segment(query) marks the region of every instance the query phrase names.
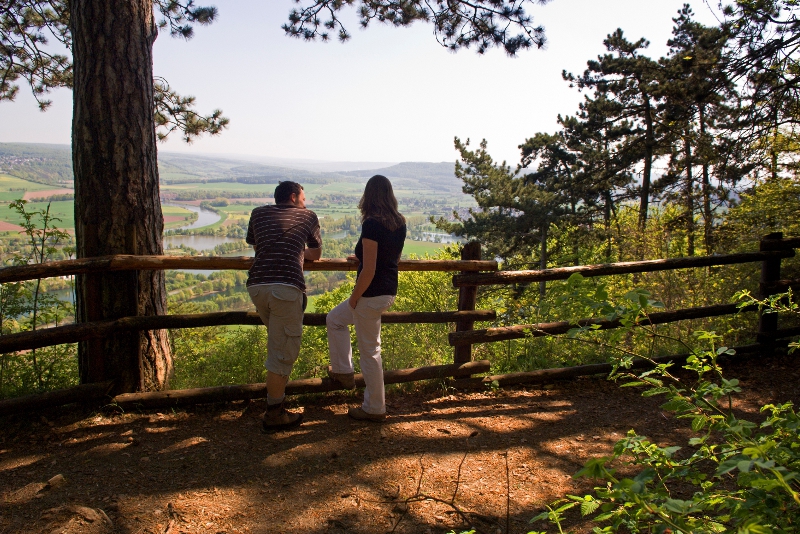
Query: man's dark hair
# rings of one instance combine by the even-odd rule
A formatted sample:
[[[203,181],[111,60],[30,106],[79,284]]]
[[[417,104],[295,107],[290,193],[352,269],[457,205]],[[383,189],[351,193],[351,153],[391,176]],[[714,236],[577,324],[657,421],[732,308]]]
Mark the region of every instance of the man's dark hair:
[[[301,191],[303,191],[303,187],[298,183],[291,181],[283,181],[279,183],[274,192],[275,203],[278,204],[290,203],[292,194],[299,196]]]

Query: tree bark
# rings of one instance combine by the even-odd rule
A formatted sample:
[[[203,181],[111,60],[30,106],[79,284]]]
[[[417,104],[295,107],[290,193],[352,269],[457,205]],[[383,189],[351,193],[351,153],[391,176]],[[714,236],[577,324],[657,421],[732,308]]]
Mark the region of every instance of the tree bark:
[[[704,234],[705,254],[709,255],[714,253],[713,232],[713,213],[711,207],[711,190],[708,161],[710,149],[709,140],[706,134],[705,106],[700,104],[699,111],[699,121],[701,146],[703,151],[702,174],[703,215],[704,217]]]
[[[693,160],[690,139],[690,132],[686,131],[684,135],[685,169],[686,171],[685,196],[686,206],[685,220],[687,239],[687,256],[695,256],[695,251],[694,238],[695,230],[694,213],[695,209],[694,204],[694,181],[692,169],[693,165]]]
[[[72,0],[71,5],[71,25],[74,65],[73,160],[75,179],[75,222],[78,259],[116,254],[162,254],[163,219],[160,202],[155,129],[152,63],[152,46],[157,34],[151,0],[127,0],[121,3],[102,0]],[[82,383],[114,380],[113,393],[165,389],[172,373],[172,358],[166,330],[121,334],[106,339],[84,342],[79,345],[79,366]],[[76,318],[78,322],[98,321],[128,316],[165,314],[166,294],[163,271],[112,272],[78,276],[76,292]]]
[[[541,225],[540,236],[540,270],[544,270],[547,268],[548,258],[548,253],[547,244],[549,224],[547,220]],[[546,281],[539,281],[539,292],[540,298],[544,298],[546,294]]]
[[[643,91],[642,96],[644,106],[645,134],[645,152],[642,176],[641,193],[638,224],[642,239],[646,228],[649,206],[649,199],[651,184],[652,163],[654,155],[655,144],[656,145],[651,104],[649,94]],[[642,247],[640,257],[644,258],[644,247]]]

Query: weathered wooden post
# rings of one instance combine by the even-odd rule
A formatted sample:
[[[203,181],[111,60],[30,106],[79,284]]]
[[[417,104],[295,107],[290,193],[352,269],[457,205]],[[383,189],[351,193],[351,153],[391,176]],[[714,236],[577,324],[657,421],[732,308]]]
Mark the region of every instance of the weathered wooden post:
[[[774,293],[773,285],[780,280],[781,262],[781,258],[763,259],[759,287],[759,298],[764,299]],[[777,331],[778,325],[778,314],[774,313],[766,313],[760,312],[757,334],[757,342],[767,345],[768,350],[774,349],[774,341],[769,335]],[[767,241],[782,239],[783,235],[782,232],[775,232],[767,235],[762,238],[759,248],[760,251],[774,250],[774,248],[768,246]]]
[[[476,306],[477,286],[465,286],[459,288],[458,311],[474,311]],[[464,246],[461,253],[461,260],[481,260],[481,246],[479,242],[475,241],[471,241]],[[454,353],[454,364],[469,363],[472,359],[472,345],[455,346]],[[474,321],[460,321],[456,323],[456,332],[469,331],[473,329]],[[461,271],[464,275],[467,271]]]

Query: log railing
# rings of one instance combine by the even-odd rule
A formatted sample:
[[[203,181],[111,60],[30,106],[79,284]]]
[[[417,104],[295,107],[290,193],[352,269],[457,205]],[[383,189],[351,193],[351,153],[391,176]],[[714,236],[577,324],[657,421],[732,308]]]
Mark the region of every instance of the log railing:
[[[780,279],[781,260],[795,255],[794,248],[800,248],[800,238],[783,239],[780,234],[772,234],[762,239],[759,252],[643,261],[526,271],[497,271],[497,262],[480,260],[480,247],[474,243],[464,247],[461,260],[405,260],[400,262],[399,270],[454,272],[453,286],[459,289],[458,310],[442,312],[388,312],[383,314],[383,323],[455,323],[456,329],[448,335],[449,344],[455,348],[453,364],[385,372],[386,382],[393,383],[441,377],[456,377],[454,384],[469,385],[484,384],[489,379],[511,384],[601,372],[595,365],[471,379],[466,377],[489,371],[489,362],[472,360],[472,344],[565,333],[577,324],[565,322],[514,325],[473,330],[475,321],[495,321],[494,310],[475,310],[478,286],[564,280],[575,273],[590,277],[762,262],[760,296],[765,297],[800,285],[800,280]],[[245,312],[222,312],[208,314],[135,317],[43,329],[0,337],[0,353],[100,338],[119,332],[229,325],[261,325],[258,314]],[[128,270],[202,269],[249,269],[253,258],[137,256],[112,256],[0,269],[0,283],[54,276]],[[121,394],[111,400],[118,405],[150,407],[256,398],[264,395],[264,383],[188,390]],[[106,397],[110,387],[105,383],[74,388],[74,394],[59,392],[29,398],[0,401],[0,414],[52,405]],[[660,324],[739,313],[740,308],[733,304],[721,304],[651,314],[639,324]],[[741,353],[774,347],[777,340],[800,334],[800,327],[778,329],[777,316],[762,316],[757,334],[758,344],[742,347]],[[333,390],[336,386],[323,379],[291,381],[286,388],[290,394]],[[337,271],[356,271],[356,263],[336,258],[305,263],[304,270]],[[618,328],[620,322],[586,319],[576,325],[596,325],[601,329]],[[304,318],[305,326],[325,325],[325,315],[309,313]]]
[[[0,283],[14,282],[49,277],[101,273],[112,271],[192,269],[203,270],[249,270],[253,262],[253,257],[194,257],[114,255],[104,257],[64,260],[31,265],[8,267],[0,269]],[[496,261],[464,260],[400,260],[399,271],[467,271],[472,272],[497,270],[498,266]],[[356,271],[358,264],[354,261],[326,258],[315,261],[305,261],[303,271]]]
[[[780,280],[781,260],[795,256],[794,248],[800,248],[800,238],[783,238],[780,232],[763,237],[760,243],[759,252],[630,262],[523,271],[500,271],[489,273],[462,273],[453,277],[453,285],[458,288],[561,280],[565,280],[576,273],[589,277],[617,275],[758,262],[762,263],[758,297],[763,298],[792,289],[797,292],[800,287],[800,279]],[[577,326],[594,326],[599,329],[613,329],[622,326],[619,320],[584,319],[574,322],[555,322],[506,326],[475,330],[451,332],[448,336],[449,344],[455,347],[516,339],[564,334]],[[471,379],[467,378],[456,380],[453,385],[467,387],[494,382],[504,385],[527,383],[538,383],[548,380],[608,372],[609,364],[597,364],[560,369],[551,369]],[[755,305],[741,307],[735,304],[720,304],[650,314],[639,321],[638,326],[671,323],[684,320],[706,318],[758,310]],[[739,354],[773,350],[779,341],[800,335],[800,327],[778,328],[778,314],[760,314],[755,344],[735,348]],[[685,359],[686,355],[665,356],[664,361]]]
[[[47,346],[98,339],[125,332],[231,325],[263,325],[255,312],[221,312],[201,314],[123,317],[118,319],[66,325],[0,336],[0,353],[35,349]],[[61,261],[0,269],[0,284],[48,277],[116,271],[185,269],[230,269],[247,270],[252,266],[253,257],[186,257],[117,255],[105,257]],[[188,390],[121,394],[112,398],[111,402],[122,406],[172,406],[191,403],[242,400],[265,396],[265,384],[251,384],[216,388],[200,388]],[[495,321],[495,310],[475,310],[474,289],[459,290],[459,310],[438,312],[387,312],[382,315],[382,322],[388,324],[430,323],[454,323],[459,331],[469,331],[476,321]],[[468,345],[455,347],[454,364],[385,371],[385,383],[407,382],[442,377],[464,377],[489,371],[489,361],[472,361]],[[58,392],[0,401],[0,415],[62,404],[107,398],[110,386],[105,383],[98,385],[85,385]],[[467,245],[461,260],[400,260],[399,271],[477,272],[498,270],[497,261],[480,261],[480,246],[476,243]],[[289,381],[286,392],[292,394],[329,391],[338,387],[324,378]],[[356,271],[357,262],[340,259],[322,259],[315,261],[305,261],[305,271]],[[307,326],[325,326],[325,314],[305,313],[303,323]],[[355,383],[363,385],[363,381],[358,374]]]

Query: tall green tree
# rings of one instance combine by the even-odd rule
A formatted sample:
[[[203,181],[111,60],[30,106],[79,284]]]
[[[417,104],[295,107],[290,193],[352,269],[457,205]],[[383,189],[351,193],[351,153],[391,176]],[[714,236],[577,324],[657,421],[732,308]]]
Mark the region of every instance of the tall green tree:
[[[692,9],[686,4],[674,20],[673,36],[667,43],[670,48],[670,54],[659,61],[664,70],[664,81],[661,88],[664,101],[664,117],[660,124],[665,140],[671,144],[670,163],[667,172],[653,185],[656,193],[667,193],[684,206],[683,224],[687,240],[687,255],[695,255],[696,213],[702,213],[704,243],[707,254],[713,250],[713,232],[716,197],[725,197],[723,182],[731,182],[736,159],[731,151],[736,145],[717,142],[717,138],[730,137],[731,132],[723,129],[730,122],[731,112],[735,109],[738,98],[734,85],[726,73],[724,53],[729,36],[721,27],[707,27],[694,21]],[[717,176],[719,187],[712,187],[712,174],[718,166],[720,171]]]
[[[642,233],[646,227],[651,190],[653,162],[659,152],[661,139],[657,137],[658,115],[661,98],[659,89],[663,74],[661,66],[657,62],[641,53],[650,45],[644,37],[632,43],[624,35],[622,30],[618,29],[603,41],[608,53],[586,63],[588,68],[580,76],[565,72],[563,78],[580,89],[591,89],[595,98],[602,96],[617,103],[618,115],[611,120],[618,121],[629,121],[634,127],[624,144],[619,149],[625,160],[641,162],[641,180],[639,188],[639,225]]]
[[[596,226],[592,223],[599,217],[603,227],[602,238],[606,241],[605,252],[606,260],[611,262],[612,250],[612,239],[611,222],[618,202],[629,197],[626,192],[632,181],[631,170],[636,161],[626,161],[625,156],[630,154],[620,151],[620,145],[632,132],[632,122],[625,120],[617,120],[620,114],[619,103],[608,99],[603,94],[594,99],[587,97],[579,105],[579,111],[573,116],[559,117],[558,121],[562,128],[565,141],[576,156],[577,180],[582,184],[584,209],[589,216],[589,226],[596,235]]]
[[[538,268],[547,268],[552,260],[552,249],[561,247],[551,237],[551,229],[568,225],[583,213],[584,204],[578,195],[579,189],[574,187],[575,157],[568,149],[559,134],[538,133],[521,145],[522,163],[514,169],[504,163],[496,163],[488,152],[486,140],[482,141],[478,149],[470,150],[469,141],[463,142],[456,137],[455,146],[460,154],[460,161],[456,162],[455,173],[463,182],[463,192],[472,196],[478,205],[477,209],[470,209],[468,218],[454,213],[455,222],[440,218],[436,223],[438,228],[454,234],[477,239],[485,245],[489,254],[504,259],[509,266],[529,266],[531,255],[538,256]],[[575,252],[571,249],[566,255],[574,260]],[[544,294],[545,286],[544,282],[540,286],[540,294]]]
[[[731,37],[731,58],[726,66],[730,77],[741,84],[748,105],[744,107],[741,125],[753,135],[762,137],[785,126],[793,126],[800,122],[800,16],[800,5],[794,0],[736,0],[724,8],[726,19],[722,25]]]
[[[578,172],[576,154],[571,151],[562,132],[552,134],[539,132],[519,146],[522,153],[520,168],[532,168],[533,172],[525,174],[523,180],[530,190],[545,200],[535,205],[541,210],[540,243],[540,269],[547,268],[550,255],[548,249],[548,239],[549,229],[552,224],[562,224],[567,221],[575,226],[585,221],[586,208],[591,205],[587,200],[591,189]],[[572,261],[576,266],[579,262],[577,238],[572,243]],[[544,294],[545,284],[541,283],[539,293]]]
[[[50,103],[43,98],[50,89],[61,86],[73,88],[73,166],[75,177],[75,221],[78,258],[118,254],[162,254],[163,219],[160,206],[156,148],[156,126],[163,127],[162,138],[174,127],[181,127],[187,139],[202,132],[219,133],[228,121],[217,111],[205,118],[192,110],[193,98],[180,96],[163,83],[154,84],[152,46],[160,30],[169,30],[172,35],[191,38],[193,24],[208,24],[216,17],[216,9],[170,0],[132,0],[114,3],[97,0],[10,0],[0,12],[0,99],[13,99],[19,87],[14,83],[23,77],[44,110]],[[87,382],[114,379],[116,392],[165,388],[172,371],[171,354],[166,331],[153,331],[82,343],[79,352],[81,380]],[[76,319],[81,322],[118,318],[122,316],[165,314],[166,296],[162,271],[134,273],[109,273],[77,277]],[[71,56],[48,53],[47,36],[56,38]]]
[[[785,171],[797,166],[796,152],[792,147],[796,145],[797,127],[800,121],[800,5],[794,0],[736,0],[725,7],[723,27],[730,35],[729,59],[726,65],[727,74],[740,86],[743,100],[737,123],[737,143],[755,148],[759,171],[776,180]]]

